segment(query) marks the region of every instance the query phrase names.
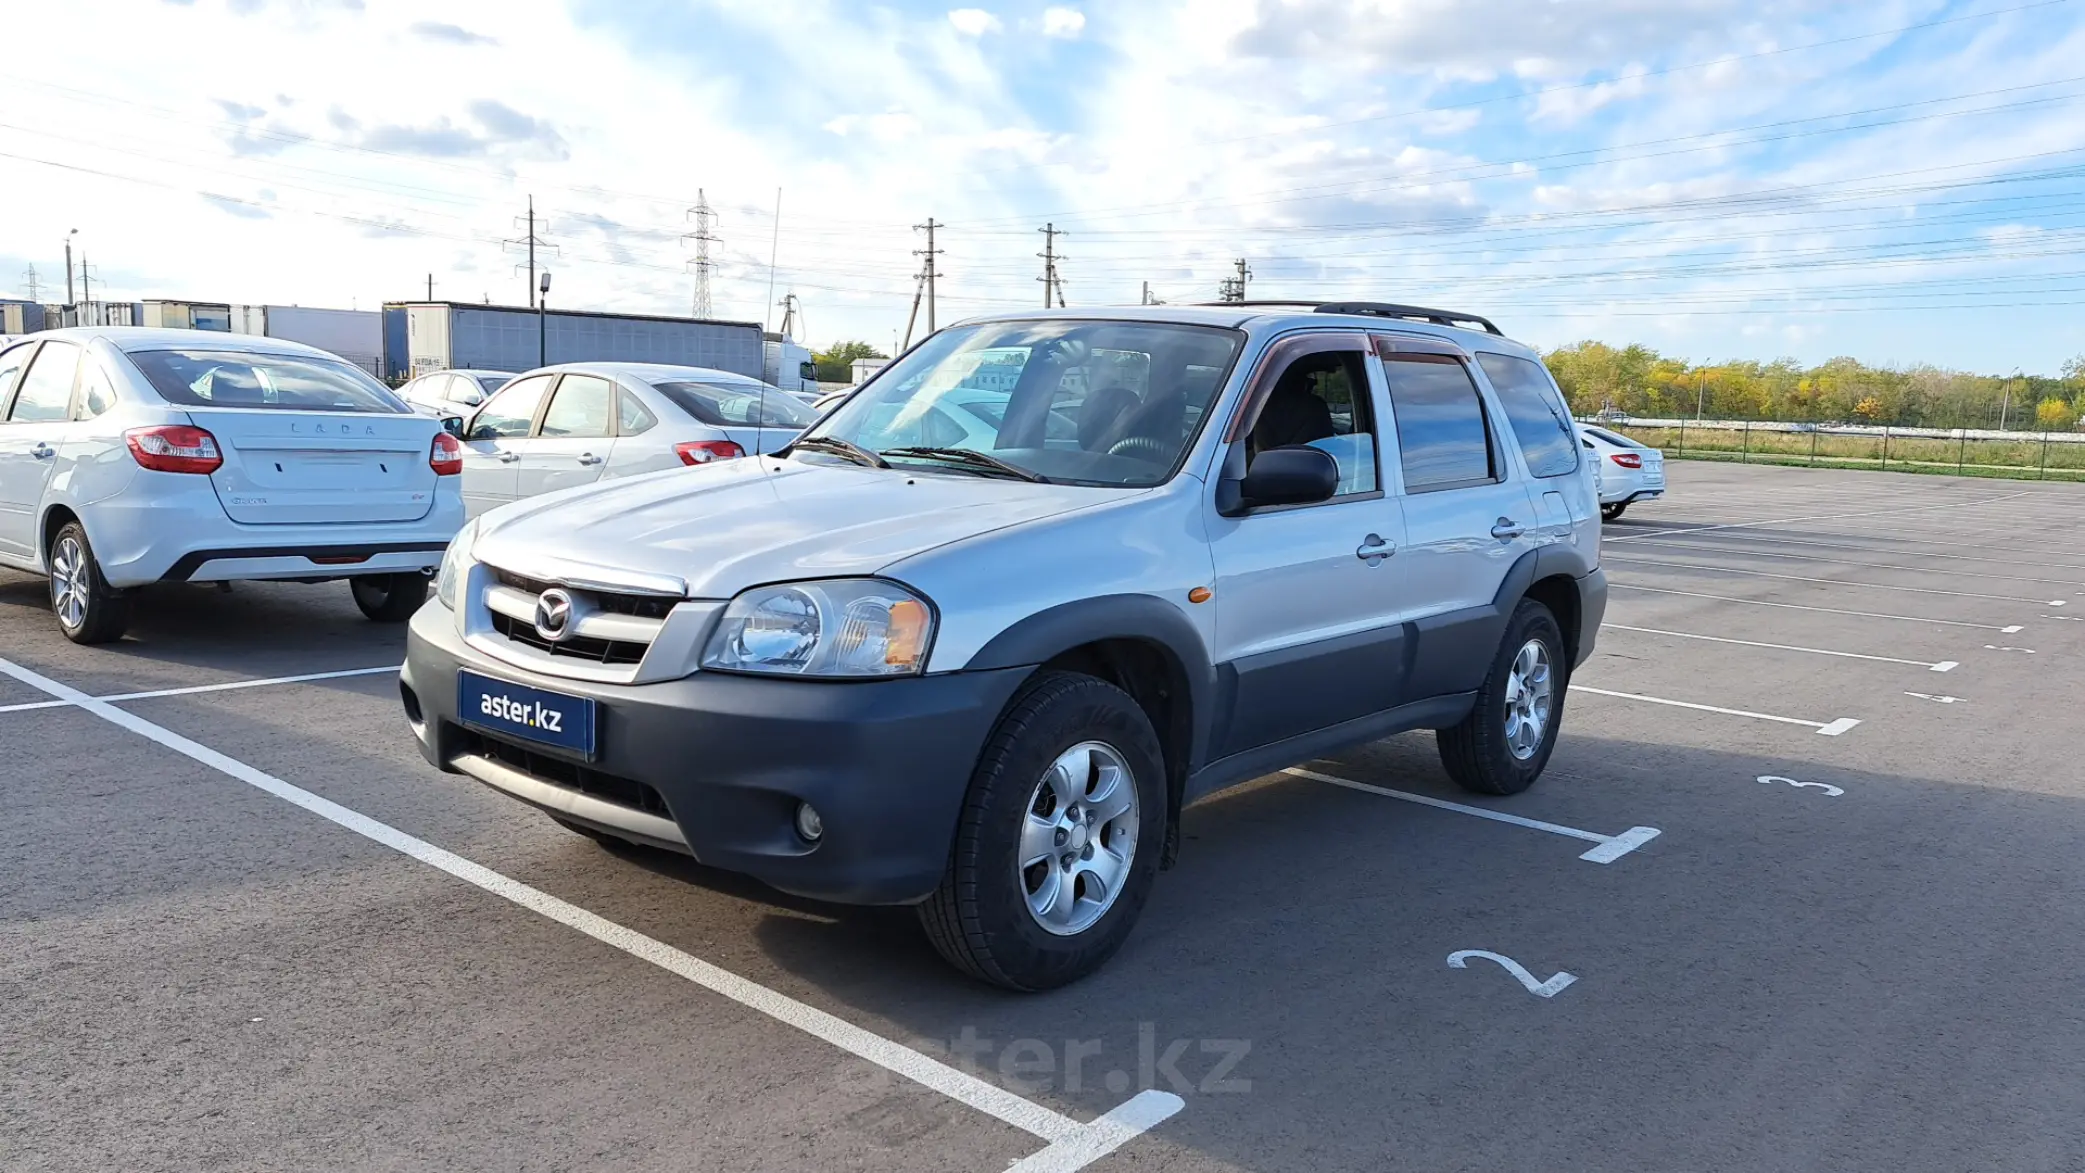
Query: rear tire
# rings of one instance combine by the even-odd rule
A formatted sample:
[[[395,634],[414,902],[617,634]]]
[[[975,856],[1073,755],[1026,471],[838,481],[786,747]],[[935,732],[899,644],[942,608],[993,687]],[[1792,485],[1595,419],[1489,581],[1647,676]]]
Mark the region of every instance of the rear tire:
[[[1600,508],[1603,520],[1612,521],[1622,516],[1627,507],[1627,502],[1611,504],[1603,504]]]
[[[358,607],[370,620],[385,623],[401,623],[409,620],[425,601],[429,593],[428,578],[416,572],[356,577],[350,580],[351,593]]]
[[[1041,674],[1018,696],[983,748],[961,812],[950,861],[940,887],[916,910],[927,935],[944,959],[975,978],[1016,991],[1037,991],[1059,987],[1086,976],[1106,962],[1126,940],[1153,886],[1166,830],[1167,800],[1162,750],[1145,712],[1126,692],[1094,677],[1055,671]]]
[[[110,587],[104,578],[82,525],[74,520],[59,529],[47,554],[53,610],[63,634],[74,643],[90,645],[117,641],[125,632],[129,615],[128,594]]]
[[[1525,790],[1540,776],[1555,745],[1562,718],[1569,671],[1560,629],[1546,605],[1524,598],[1515,609],[1471,713],[1459,725],[1436,732],[1438,749],[1445,771],[1464,790],[1487,795],[1511,795]]]

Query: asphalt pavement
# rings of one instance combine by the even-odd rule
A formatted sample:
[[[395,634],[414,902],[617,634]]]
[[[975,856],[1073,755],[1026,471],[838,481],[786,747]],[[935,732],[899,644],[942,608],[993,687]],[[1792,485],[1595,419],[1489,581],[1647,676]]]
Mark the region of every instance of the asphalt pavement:
[[[470,780],[434,772],[416,753],[396,700],[403,631],[364,622],[341,583],[147,591],[131,639],[82,650],[58,636],[38,581],[0,571],[0,989],[0,1168],[30,1170],[1496,1170],[2078,1170],[2085,1167],[2085,1022],[2076,993],[2085,965],[2085,772],[2077,750],[2085,692],[2085,486],[1673,462],[1670,500],[1633,507],[1604,537],[1613,597],[1596,656],[1577,674],[1550,772],[1524,796],[1476,800],[1452,788],[1422,733],[1257,781],[1187,811],[1183,847],[1126,948],[1098,976],[1053,994],[1009,996],[943,966],[905,911],[817,906],[658,852],[605,850]]]

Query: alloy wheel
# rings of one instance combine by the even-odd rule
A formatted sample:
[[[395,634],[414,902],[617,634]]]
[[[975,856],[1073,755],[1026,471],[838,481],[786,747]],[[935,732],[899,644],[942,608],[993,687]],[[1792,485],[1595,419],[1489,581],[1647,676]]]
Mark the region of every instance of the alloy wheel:
[[[1016,866],[1030,915],[1041,928],[1057,936],[1073,936],[1085,931],[1107,913],[1127,883],[1135,853],[1139,816],[1136,781],[1121,752],[1104,742],[1090,741],[1071,746],[1051,763],[1033,791],[1024,818]]]
[[[1544,641],[1532,638],[1518,651],[1510,670],[1505,693],[1505,735],[1508,748],[1515,758],[1522,761],[1532,758],[1542,744],[1551,719],[1554,700],[1554,683],[1548,648]]]
[[[52,551],[50,577],[53,608],[61,623],[68,629],[77,629],[84,624],[89,604],[89,585],[90,571],[86,552],[78,538],[68,535],[60,540]]]

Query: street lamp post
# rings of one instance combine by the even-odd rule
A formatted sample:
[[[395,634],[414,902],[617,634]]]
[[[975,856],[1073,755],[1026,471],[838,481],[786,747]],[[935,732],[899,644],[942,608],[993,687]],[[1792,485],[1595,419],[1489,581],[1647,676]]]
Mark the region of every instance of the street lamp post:
[[[547,364],[547,341],[546,326],[547,296],[551,286],[551,273],[547,269],[540,274],[538,305],[539,329],[539,367]]]

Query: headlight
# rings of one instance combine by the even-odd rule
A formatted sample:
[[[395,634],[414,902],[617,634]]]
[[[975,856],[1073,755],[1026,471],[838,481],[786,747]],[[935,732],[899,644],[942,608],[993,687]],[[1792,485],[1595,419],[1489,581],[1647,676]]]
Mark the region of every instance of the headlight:
[[[821,678],[865,678],[913,675],[923,672],[933,635],[933,612],[923,599],[902,587],[886,581],[861,579],[808,582],[754,588],[732,600],[702,656],[703,668]]]
[[[457,608],[457,596],[460,585],[467,574],[470,563],[470,550],[476,536],[477,522],[471,522],[456,535],[446,549],[437,574],[435,597],[444,607],[454,612]]]

